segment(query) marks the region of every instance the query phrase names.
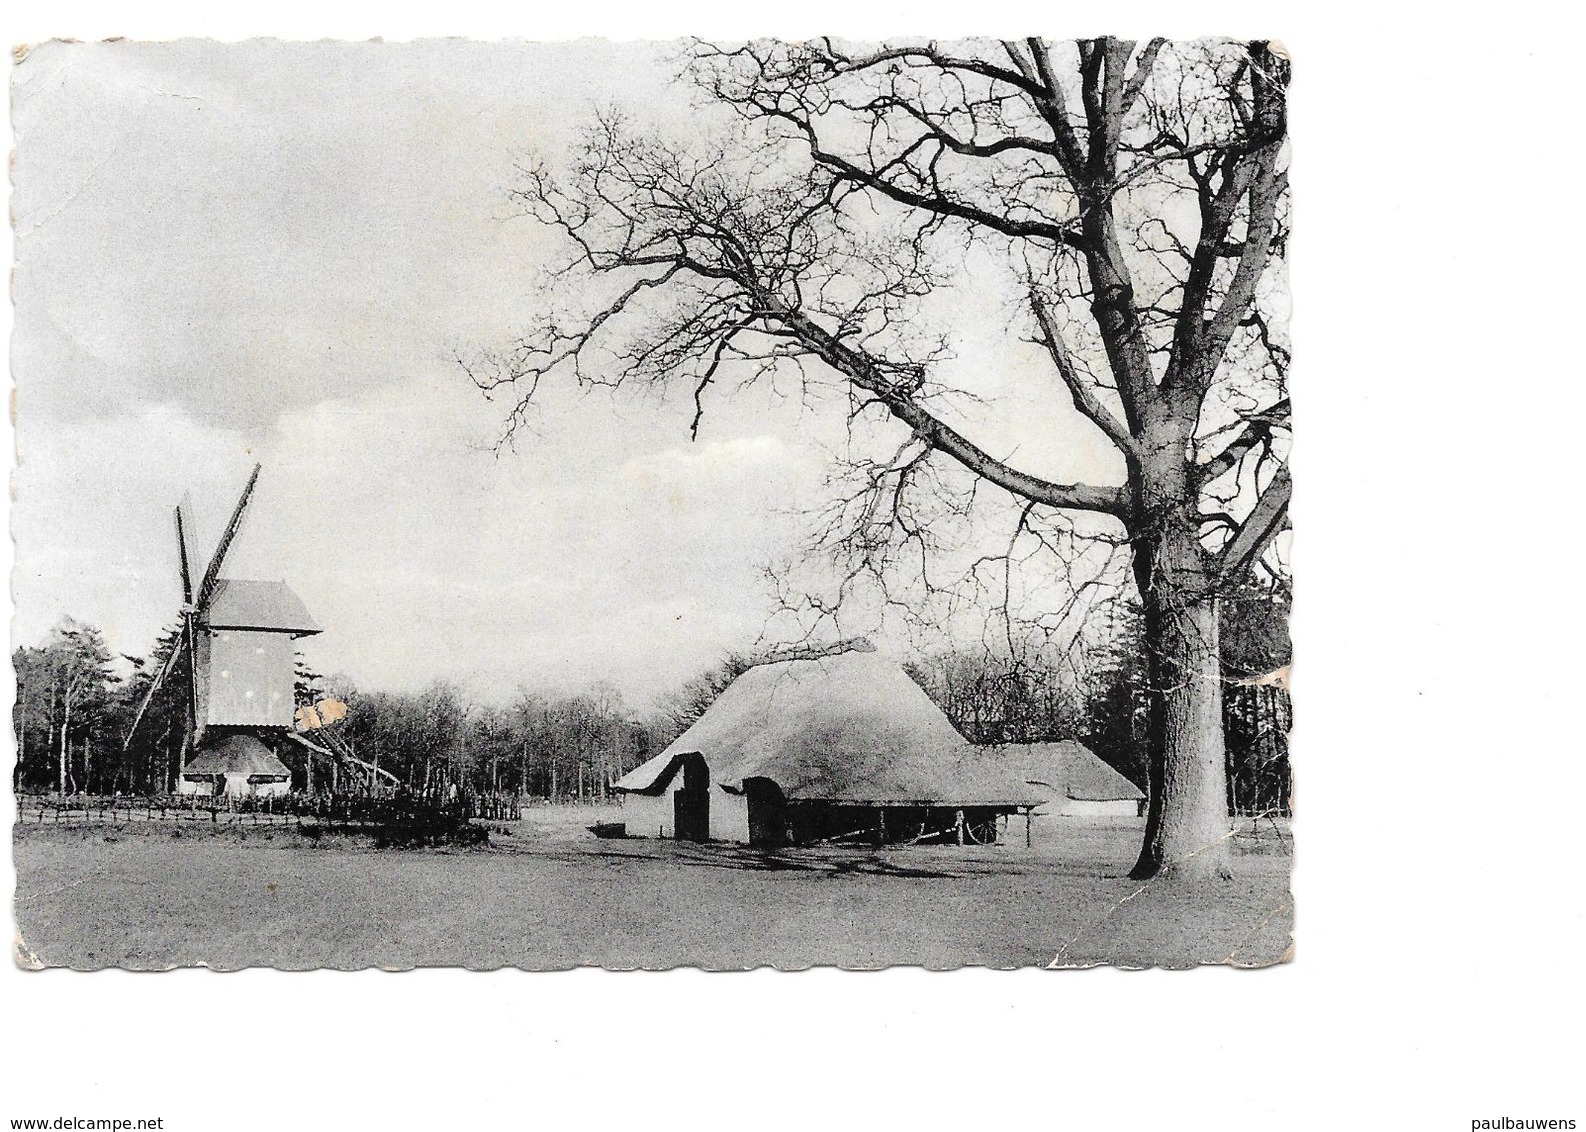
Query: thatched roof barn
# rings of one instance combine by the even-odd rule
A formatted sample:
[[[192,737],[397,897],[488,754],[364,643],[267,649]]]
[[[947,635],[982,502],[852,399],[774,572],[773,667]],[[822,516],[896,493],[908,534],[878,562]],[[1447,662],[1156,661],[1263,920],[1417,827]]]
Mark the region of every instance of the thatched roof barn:
[[[210,796],[279,795],[290,791],[291,771],[263,742],[251,734],[237,732],[207,739],[183,768],[178,787],[178,793]]]
[[[1124,776],[1075,739],[1052,742],[1002,745],[989,751],[1023,781],[1044,795],[1040,813],[1070,816],[1138,816],[1145,799],[1144,793]]]
[[[942,712],[900,666],[874,653],[850,651],[840,654],[774,661],[750,668],[728,687],[696,722],[661,753],[614,783],[625,798],[628,833],[702,840],[708,837],[762,844],[845,839],[918,840],[949,836],[983,841],[997,816],[1040,802],[1040,794],[967,742]]]

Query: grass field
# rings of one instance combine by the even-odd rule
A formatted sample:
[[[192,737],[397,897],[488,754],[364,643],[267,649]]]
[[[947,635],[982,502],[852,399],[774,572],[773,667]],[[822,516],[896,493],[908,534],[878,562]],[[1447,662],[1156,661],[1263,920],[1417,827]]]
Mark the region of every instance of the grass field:
[[[617,814],[591,809],[546,807],[492,835],[492,848],[476,850],[376,851],[352,841],[312,843],[292,830],[221,830],[174,837],[158,823],[114,830],[99,825],[16,828],[18,962],[26,966],[165,968],[192,964],[227,969],[266,965],[292,969],[439,966],[561,969],[587,964],[616,968],[880,967],[899,963],[945,969],[960,966],[1272,964],[1289,949],[1293,921],[1286,847],[1275,835],[1237,843],[1235,879],[1208,885],[1140,884],[1125,878],[1141,837],[1138,819],[1046,819],[1035,849],[1026,849],[1019,819],[1012,845],[793,850],[770,854],[727,845],[596,839],[583,826]]]

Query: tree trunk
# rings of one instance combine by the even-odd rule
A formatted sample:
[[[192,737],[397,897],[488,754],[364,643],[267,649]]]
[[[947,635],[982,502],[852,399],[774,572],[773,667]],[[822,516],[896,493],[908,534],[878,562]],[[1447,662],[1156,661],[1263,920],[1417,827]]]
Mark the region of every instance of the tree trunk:
[[[64,718],[61,726],[60,737],[59,774],[58,793],[62,796],[66,795],[69,750],[68,743],[70,716],[70,699],[69,693],[63,702]]]
[[[1135,482],[1141,520],[1136,524],[1133,566],[1143,605],[1150,708],[1147,719],[1148,814],[1144,842],[1131,876],[1139,880],[1158,876],[1229,877],[1231,819],[1229,815],[1222,695],[1219,612],[1213,568],[1198,539],[1200,517],[1181,454],[1188,436],[1170,424],[1161,443],[1151,446],[1156,463],[1146,462]]]
[[[1150,657],[1151,707],[1147,731],[1149,794],[1148,820],[1141,854],[1131,876],[1139,879],[1172,874],[1200,877],[1229,875],[1229,835],[1231,827],[1227,803],[1227,772],[1223,730],[1218,611],[1215,597],[1164,595],[1162,582],[1146,600],[1146,646]]]

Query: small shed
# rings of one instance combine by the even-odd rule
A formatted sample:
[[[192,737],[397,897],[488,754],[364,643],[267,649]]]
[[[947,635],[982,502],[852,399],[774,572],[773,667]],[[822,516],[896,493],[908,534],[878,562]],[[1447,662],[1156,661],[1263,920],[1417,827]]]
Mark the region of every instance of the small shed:
[[[178,787],[179,794],[206,796],[279,796],[290,792],[291,770],[261,741],[253,735],[237,732],[206,740],[183,768]]]
[[[882,842],[944,840],[985,841],[995,839],[999,817],[1039,803],[1042,795],[967,742],[941,710],[897,663],[869,651],[762,662],[740,675],[693,725],[659,754],[613,784],[624,796],[624,824],[629,835],[736,841],[765,846],[855,839]]]
[[[1000,760],[1024,782],[1041,793],[1044,799],[1040,813],[1064,816],[1098,816],[1133,817],[1142,814],[1145,794],[1122,774],[1104,762],[1077,739],[1025,744],[1010,744],[988,749],[989,753]]]

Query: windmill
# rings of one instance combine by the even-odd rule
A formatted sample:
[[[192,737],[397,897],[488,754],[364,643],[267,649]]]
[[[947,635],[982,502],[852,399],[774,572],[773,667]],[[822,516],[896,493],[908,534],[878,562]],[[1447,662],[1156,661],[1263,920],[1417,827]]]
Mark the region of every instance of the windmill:
[[[290,773],[269,748],[268,742],[290,734],[294,723],[295,640],[321,631],[298,596],[281,582],[224,578],[221,572],[262,468],[256,463],[205,570],[197,574],[191,517],[182,503],[175,510],[182,603],[180,631],[131,723],[123,747],[129,748],[154,699],[184,657],[188,659],[181,711],[181,742],[175,788],[182,792],[284,792],[289,786]]]

